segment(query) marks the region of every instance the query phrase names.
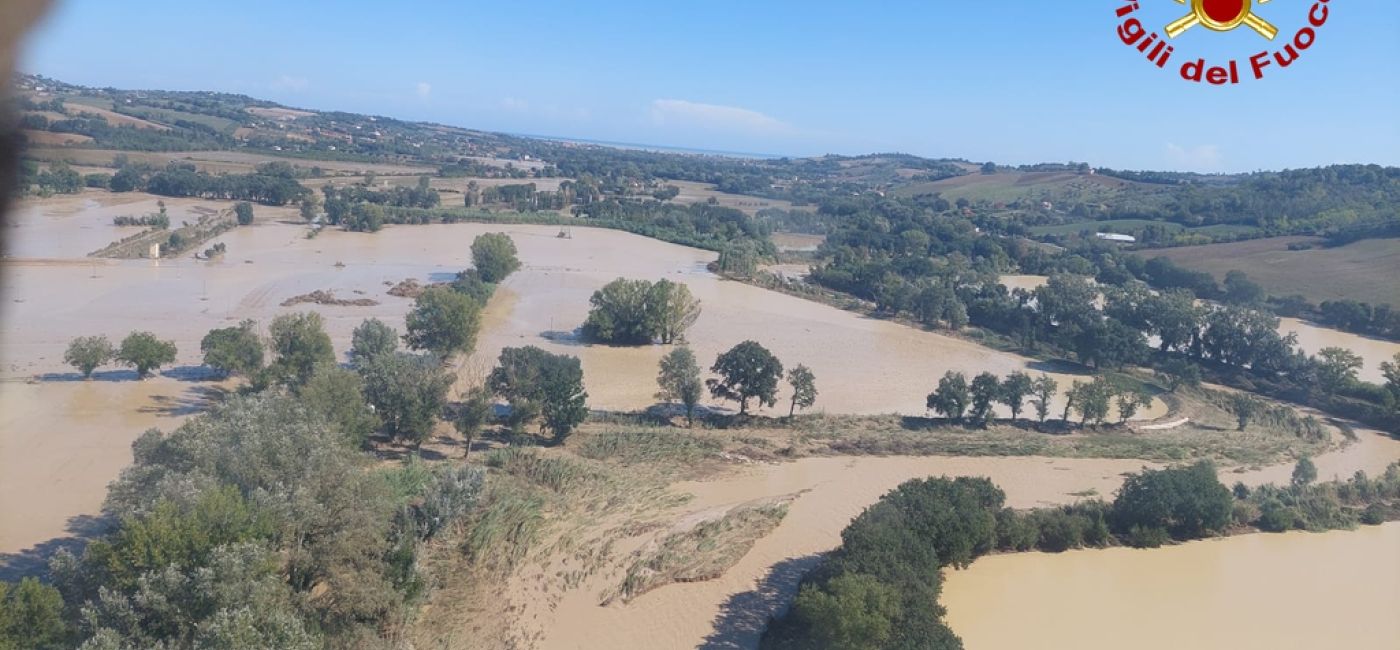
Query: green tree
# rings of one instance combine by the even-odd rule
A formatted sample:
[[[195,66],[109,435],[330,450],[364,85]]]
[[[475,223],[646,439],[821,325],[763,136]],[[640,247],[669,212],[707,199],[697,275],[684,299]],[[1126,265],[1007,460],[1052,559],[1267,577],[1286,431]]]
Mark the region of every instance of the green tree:
[[[695,299],[686,285],[662,279],[651,286],[647,303],[649,315],[651,334],[663,344],[668,345],[683,340],[685,332],[694,324],[701,312],[700,302]]]
[[[1183,386],[1192,387],[1199,386],[1203,379],[1203,375],[1199,366],[1184,358],[1174,357],[1162,363],[1156,371],[1157,376],[1165,382],[1169,390],[1174,393]]]
[[[123,340],[115,358],[125,365],[135,368],[140,378],[148,377],[153,370],[175,361],[178,350],[173,342],[160,340],[151,332],[133,332]]]
[[[1245,393],[1234,393],[1231,398],[1231,409],[1236,417],[1238,425],[1238,431],[1244,431],[1262,408],[1262,404],[1257,398]]]
[[[762,253],[747,240],[742,240],[726,246],[721,250],[717,266],[719,273],[729,276],[745,278],[753,276],[757,271],[759,262],[762,258]]]
[[[619,278],[596,291],[590,298],[591,307],[583,328],[584,335],[591,339],[607,343],[622,345],[645,345],[653,343],[657,339],[659,318],[652,301],[656,298],[655,285],[647,281]]]
[[[971,417],[975,424],[985,428],[993,417],[993,410],[995,402],[1001,394],[1001,382],[997,376],[987,371],[976,375],[971,383],[970,390]]]
[[[1400,353],[1397,353],[1392,361],[1381,362],[1382,373],[1386,380],[1385,388],[1398,400],[1400,400]]]
[[[1001,390],[998,399],[1009,407],[1013,421],[1018,419],[1024,407],[1026,398],[1035,393],[1035,382],[1027,373],[1016,371],[1007,376],[1001,385]]]
[[[330,424],[333,429],[341,433],[351,445],[358,448],[366,445],[370,436],[379,426],[379,420],[365,398],[363,378],[355,371],[329,363],[321,363],[316,366],[309,379],[298,390],[297,398],[301,404]]]
[[[521,348],[506,348],[502,350],[497,366],[488,377],[487,384],[494,393],[505,398],[511,405],[513,412],[530,413],[539,412],[542,431],[551,433],[556,444],[560,443],[587,417],[586,394],[583,384],[583,373],[579,359],[575,357],[551,354],[537,347],[528,346]]]
[[[797,408],[807,409],[814,405],[819,392],[815,385],[815,377],[811,370],[804,365],[798,365],[790,370],[788,374],[788,381],[792,387],[793,391],[791,399],[789,418],[793,417]]]
[[[205,365],[227,376],[234,375],[251,376],[262,368],[264,360],[263,344],[256,332],[256,324],[250,320],[244,320],[237,327],[223,328],[212,330],[200,341]]]
[[[1081,426],[1085,426],[1092,421],[1095,426],[1101,426],[1108,417],[1115,391],[1112,385],[1103,377],[1098,377],[1093,382],[1087,383],[1076,382],[1071,391],[1071,397],[1074,408],[1081,416]]]
[[[488,304],[496,289],[496,285],[484,281],[477,269],[467,269],[458,273],[454,280],[449,286],[455,291],[471,298],[480,305],[484,306]]]
[[[199,492],[190,504],[167,499],[158,500],[150,511],[126,516],[115,533],[91,544],[86,553],[88,561],[102,568],[105,587],[124,592],[137,588],[143,576],[172,564],[195,566],[204,565],[216,548],[222,545],[270,539],[276,532],[270,514],[262,511],[242,496],[235,486],[226,485]]]
[[[301,200],[299,207],[299,213],[302,219],[309,223],[314,222],[319,214],[319,207],[320,201],[315,194],[310,194]]]
[[[364,321],[352,332],[352,340],[349,356],[352,363],[358,365],[368,363],[380,356],[397,352],[399,336],[397,331],[380,320],[371,318]]]
[[[1033,382],[1033,397],[1031,401],[1035,408],[1039,423],[1043,425],[1048,417],[1050,410],[1051,403],[1058,391],[1058,382],[1046,374],[1043,374]]]
[[[399,440],[410,442],[417,448],[431,435],[434,424],[445,408],[447,392],[453,381],[452,376],[444,370],[440,359],[431,355],[417,355],[406,353],[396,353],[378,357],[361,367],[360,372],[364,379],[364,390],[367,401],[374,406],[374,413],[382,422],[385,432]]]
[[[464,439],[464,458],[469,456],[473,441],[485,426],[494,416],[494,407],[489,390],[484,387],[478,387],[469,391],[459,407],[453,420],[454,427]]]
[[[965,375],[961,372],[949,371],[940,380],[936,391],[928,396],[926,402],[926,407],[956,422],[961,422],[968,407],[971,399],[970,389]]]
[[[67,641],[69,630],[63,618],[64,606],[63,598],[58,590],[32,577],[26,577],[16,584],[0,581],[0,650],[56,650],[71,646]]]
[[[426,349],[445,357],[453,353],[470,354],[474,349],[481,324],[480,305],[471,299],[446,287],[430,287],[417,297],[413,310],[406,317],[407,332],[405,339],[411,348],[417,350]]]
[[[503,281],[511,274],[520,268],[516,247],[512,239],[504,233],[489,233],[478,236],[474,241],[471,247],[474,266],[485,282],[493,284],[498,284]]]
[[[662,358],[657,379],[660,390],[655,397],[663,400],[680,402],[684,407],[688,425],[693,425],[694,412],[702,396],[704,385],[700,375],[700,369],[694,353],[687,347],[677,347]]]
[[[1358,379],[1358,372],[1364,365],[1363,359],[1359,356],[1348,350],[1338,347],[1328,347],[1319,351],[1316,363],[1318,381],[1322,389],[1329,394],[1336,394],[1356,384]]]
[[[899,594],[891,587],[870,576],[857,574],[845,574],[834,578],[822,588],[806,584],[793,604],[793,612],[798,621],[805,626],[815,647],[848,650],[879,650],[886,647],[894,632],[896,623],[903,615]]]
[[[116,352],[108,339],[104,336],[91,336],[89,337],[78,337],[71,342],[64,355],[64,361],[79,371],[85,379],[89,379],[97,368],[111,362]]]
[[[1249,279],[1246,273],[1238,270],[1233,270],[1228,272],[1223,284],[1225,292],[1223,298],[1225,302],[1236,305],[1252,305],[1263,301],[1266,296],[1265,290],[1258,284]]]
[[[335,363],[335,357],[331,339],[325,331],[322,316],[315,312],[303,312],[292,314],[285,314],[274,318],[269,327],[270,342],[274,357],[268,372],[277,380],[288,386],[298,387],[306,383],[318,365]]]
[[[1138,389],[1125,389],[1118,392],[1116,399],[1116,404],[1121,424],[1125,424],[1136,415],[1140,409],[1150,406],[1153,398],[1145,392]]]
[[[237,221],[240,226],[247,226],[252,224],[254,220],[254,211],[253,206],[250,202],[243,201],[235,204],[234,209]]]
[[[1313,461],[1308,457],[1304,456],[1296,464],[1291,476],[1291,485],[1299,487],[1307,486],[1317,480],[1318,475],[1318,471]]]
[[[741,343],[718,356],[710,371],[720,375],[720,379],[711,379],[706,382],[712,395],[718,399],[740,402],[740,416],[747,413],[749,400],[757,399],[760,405],[771,407],[775,405],[778,384],[783,375],[783,367],[780,361],[768,350],[756,342],[750,340]]]
[[[1196,297],[1190,290],[1177,289],[1163,292],[1155,296],[1148,298],[1145,316],[1151,330],[1160,340],[1159,349],[1164,352],[1173,351],[1184,351],[1200,331],[1203,314],[1201,308],[1196,305]]]
[[[1125,535],[1134,528],[1167,530],[1176,539],[1194,539],[1221,531],[1230,523],[1234,505],[1232,493],[1218,481],[1214,466],[1206,460],[1188,467],[1145,471],[1130,477],[1125,481],[1111,507],[1111,519],[1117,531]]]
[[[381,229],[385,221],[385,212],[383,206],[371,203],[357,203],[350,207],[349,214],[343,218],[342,225],[348,230],[356,232],[376,232]]]

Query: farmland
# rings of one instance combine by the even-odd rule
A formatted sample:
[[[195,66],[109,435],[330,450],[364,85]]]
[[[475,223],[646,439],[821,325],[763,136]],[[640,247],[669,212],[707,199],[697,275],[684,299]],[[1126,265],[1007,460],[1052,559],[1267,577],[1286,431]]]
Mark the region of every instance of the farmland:
[[[1230,270],[1242,270],[1275,296],[1302,295],[1312,302],[1343,299],[1400,305],[1400,284],[1394,281],[1400,274],[1400,239],[1369,239],[1337,247],[1326,247],[1321,239],[1301,237],[1285,237],[1188,247],[1143,251],[1143,257],[1165,257],[1185,267],[1208,272],[1221,280]],[[1307,244],[1314,246],[1306,250],[1289,250],[1289,245]]]

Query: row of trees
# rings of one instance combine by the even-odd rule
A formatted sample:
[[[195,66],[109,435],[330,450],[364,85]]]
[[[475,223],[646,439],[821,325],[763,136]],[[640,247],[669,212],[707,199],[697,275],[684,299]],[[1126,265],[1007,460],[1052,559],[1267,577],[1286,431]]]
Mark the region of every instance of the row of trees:
[[[1044,424],[1050,415],[1052,402],[1060,390],[1058,382],[1046,374],[1034,379],[1025,372],[1014,372],[1003,379],[984,371],[969,381],[964,373],[950,370],[940,380],[937,389],[927,397],[926,407],[956,422],[968,421],[977,426],[986,427],[994,418],[995,404],[1004,404],[1009,410],[1013,421],[1018,420],[1027,402],[1034,407],[1039,423]],[[1079,413],[1081,426],[1091,423],[1100,427],[1109,417],[1111,408],[1116,405],[1119,423],[1125,423],[1151,403],[1151,396],[1138,386],[1120,386],[1101,376],[1087,382],[1075,381],[1066,393],[1062,420],[1068,423],[1071,411]]]
[[[1158,368],[1182,358],[1215,381],[1314,406],[1382,428],[1400,427],[1400,411],[1387,403],[1380,388],[1357,381],[1349,356],[1337,349],[1310,356],[1300,351],[1294,338],[1278,333],[1279,319],[1260,309],[1263,291],[1243,273],[1230,273],[1223,288],[1208,274],[1179,267],[1166,258],[1144,259],[1098,241],[1075,241],[1056,251],[1029,243],[1005,222],[976,211],[949,215],[937,196],[898,200],[866,195],[827,200],[817,214],[832,224],[809,281],[871,301],[886,315],[911,317],[930,327],[978,326],[1014,340],[1027,350],[1069,355],[1094,368],[1150,365]],[[1334,318],[1375,327],[1377,310],[1349,304],[1330,305]],[[1051,275],[1049,283],[1034,290],[1008,290],[998,278],[1016,272]],[[1224,301],[1225,305],[1198,305],[1199,298]]]
[[[702,381],[700,369],[694,354],[688,347],[678,347],[661,359],[657,382],[660,388],[656,398],[680,403],[684,408],[688,423],[693,424],[695,411],[705,387],[715,399],[734,401],[740,403],[740,415],[747,414],[749,400],[757,400],[759,404],[771,407],[776,404],[776,393],[785,372],[781,363],[769,350],[754,341],[745,341],[718,356],[710,371],[720,376]],[[818,395],[814,373],[803,364],[788,370],[786,377],[791,388],[789,417],[793,416],[798,408],[806,409],[813,406]]]
[[[694,298],[686,285],[663,279],[656,282],[618,278],[594,293],[590,299],[591,309],[582,328],[583,335],[592,340],[616,345],[647,345],[658,342],[665,345],[682,341],[686,330],[697,320],[701,312],[700,302]]]
[[[158,195],[176,197],[193,197],[256,202],[268,205],[285,205],[299,200],[310,193],[295,177],[272,170],[269,174],[261,170],[252,174],[234,175],[214,175],[198,171],[193,164],[172,161],[165,169],[152,172],[143,167],[131,166],[120,169],[110,179],[108,186],[114,192],[144,191]]]
[[[176,360],[177,348],[173,342],[161,340],[151,332],[140,331],[131,333],[116,347],[104,336],[87,336],[74,339],[65,352],[64,361],[79,371],[84,379],[89,379],[97,369],[114,361],[136,370],[138,377],[144,379],[162,366],[172,363]]]
[[[415,187],[396,186],[378,191],[367,185],[353,185],[339,188],[329,184],[322,187],[324,198],[323,204],[327,222],[332,225],[342,225],[352,231],[374,232],[378,230],[385,221],[384,206],[431,209],[440,205],[440,197],[437,191],[431,188],[429,176],[420,176]],[[312,205],[313,195],[303,199],[303,205]]]

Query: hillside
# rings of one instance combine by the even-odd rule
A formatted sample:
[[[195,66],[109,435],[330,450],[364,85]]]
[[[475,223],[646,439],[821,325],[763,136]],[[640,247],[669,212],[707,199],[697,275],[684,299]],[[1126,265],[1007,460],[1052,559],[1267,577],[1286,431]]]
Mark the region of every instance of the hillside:
[[[813,208],[869,193],[946,211],[954,206],[985,228],[994,221],[1021,235],[1061,244],[1098,231],[1132,235],[1146,246],[1184,246],[1276,236],[1344,236],[1357,232],[1392,232],[1400,209],[1400,169],[1358,165],[1236,175],[1097,169],[1086,163],[1051,163],[1013,167],[950,158],[932,159],[899,153],[805,158],[758,159],[613,148],[601,145],[547,140],[375,116],[305,110],[237,94],[87,88],[37,76],[20,76],[16,91],[31,162],[67,162],[87,174],[134,163],[156,168],[178,162],[212,174],[248,174],[265,162],[286,161],[312,178],[345,174],[422,175],[461,179],[567,179],[583,186],[573,194],[573,206],[600,200],[710,202],[766,218],[774,227],[821,234],[831,227],[830,217],[812,216]]]

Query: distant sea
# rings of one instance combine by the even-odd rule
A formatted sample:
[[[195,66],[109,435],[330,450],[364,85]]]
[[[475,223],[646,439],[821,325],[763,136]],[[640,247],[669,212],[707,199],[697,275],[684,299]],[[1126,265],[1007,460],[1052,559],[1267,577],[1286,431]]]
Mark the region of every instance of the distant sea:
[[[667,153],[719,156],[737,158],[762,159],[774,159],[790,157],[776,154],[715,150],[657,145],[596,140],[528,134],[511,134],[520,137],[561,142],[605,146],[615,148]]]

